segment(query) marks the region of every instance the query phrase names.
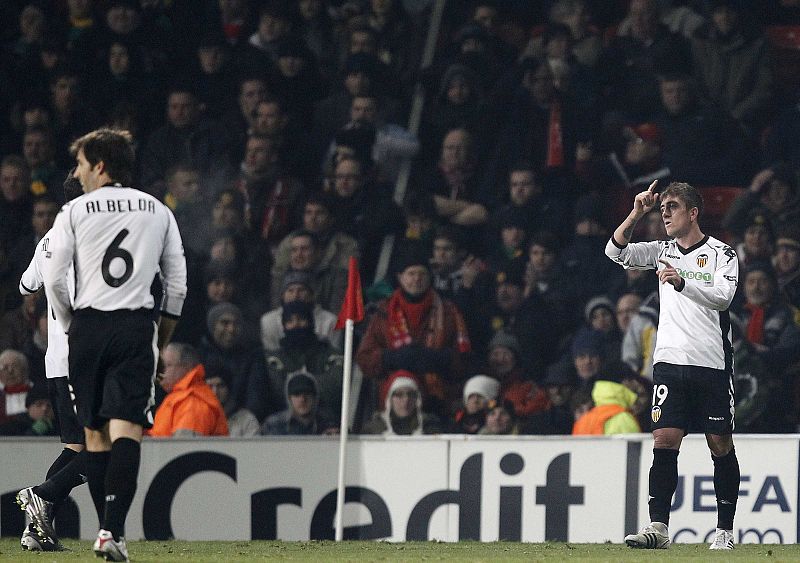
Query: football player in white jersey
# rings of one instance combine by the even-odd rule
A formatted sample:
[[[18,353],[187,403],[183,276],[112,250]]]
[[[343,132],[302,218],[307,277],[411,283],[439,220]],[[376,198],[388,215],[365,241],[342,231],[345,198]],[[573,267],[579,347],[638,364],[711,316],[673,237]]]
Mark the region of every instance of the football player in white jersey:
[[[729,309],[738,281],[738,258],[727,244],[702,233],[698,221],[703,209],[702,197],[697,189],[686,183],[673,182],[660,194],[655,191],[657,180],[645,191],[635,196],[633,210],[615,231],[606,248],[607,257],[627,268],[657,270],[659,281],[660,315],[654,355],[652,422],[654,441],[654,456],[649,477],[649,509],[651,522],[639,533],[626,536],[625,541],[630,547],[660,549],[670,545],[668,529],[671,501],[678,482],[677,459],[682,439],[690,430],[705,432],[714,466],[714,485],[717,503],[717,527],[710,549],[733,549],[733,524],[740,481],[740,472],[732,437],[734,422],[733,353],[731,339]],[[632,243],[630,239],[637,221],[658,205],[670,240]]]
[[[72,402],[68,379],[68,338],[49,309],[47,348],[45,356],[45,368],[50,398],[58,419],[63,450],[47,471],[47,481],[37,486],[26,488],[18,492],[16,500],[21,509],[30,515],[31,522],[26,528],[21,539],[23,549],[35,551],[57,551],[63,548],[54,533],[47,535],[37,530],[37,521],[43,521],[42,528],[52,530],[52,519],[58,507],[67,497],[73,488],[85,482],[85,456],[79,455],[84,449],[85,439],[83,427],[78,420]],[[19,290],[24,295],[33,294],[44,286],[43,265],[50,247],[51,229],[40,240],[28,267],[20,279]],[[70,201],[82,194],[80,183],[70,173],[64,183],[65,201]]]
[[[130,133],[100,128],[76,140],[70,149],[78,161],[74,175],[80,182],[85,194],[64,206],[55,221],[45,272],[45,289],[55,315],[69,336],[69,371],[78,418],[85,429],[88,485],[100,519],[100,529],[93,547],[95,554],[108,560],[126,561],[128,556],[123,527],[135,493],[143,428],[152,424],[154,385],[159,351],[169,343],[186,295],[186,266],[181,238],[172,212],[156,198],[130,187],[135,163]],[[160,272],[163,289],[159,324],[153,320],[154,300],[150,285]],[[66,278],[70,267],[74,267],[75,291],[72,303]]]

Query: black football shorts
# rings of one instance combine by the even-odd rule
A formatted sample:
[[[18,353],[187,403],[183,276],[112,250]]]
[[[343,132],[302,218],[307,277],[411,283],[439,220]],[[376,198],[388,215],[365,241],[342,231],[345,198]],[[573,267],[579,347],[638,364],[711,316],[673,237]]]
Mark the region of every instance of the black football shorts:
[[[78,421],[73,400],[71,391],[69,385],[68,377],[65,376],[47,379],[48,391],[53,408],[55,412],[61,438],[61,442],[65,444],[84,444],[85,440],[84,430],[82,424]]]
[[[74,392],[78,419],[83,426],[99,431],[109,419],[121,419],[147,427],[152,426],[152,406],[154,402],[154,380],[158,352],[156,342],[157,327],[149,310],[127,311],[101,311],[90,309],[82,309],[75,312],[69,333],[69,364],[70,382]]]
[[[685,433],[694,432],[721,435],[731,434],[734,428],[734,390],[732,372],[699,366],[677,365],[660,362],[654,365],[653,376],[653,390],[651,416],[653,430],[660,428],[682,428]]]

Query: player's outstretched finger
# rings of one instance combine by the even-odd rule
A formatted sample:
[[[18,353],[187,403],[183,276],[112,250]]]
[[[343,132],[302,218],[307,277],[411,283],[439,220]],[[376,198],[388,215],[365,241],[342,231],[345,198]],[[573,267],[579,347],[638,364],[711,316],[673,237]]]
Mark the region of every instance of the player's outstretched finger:
[[[672,268],[671,264],[665,260],[661,259],[657,260],[668,268]]]
[[[656,186],[657,186],[658,182],[657,178],[656,180],[653,181],[648,188],[647,192],[653,193]]]

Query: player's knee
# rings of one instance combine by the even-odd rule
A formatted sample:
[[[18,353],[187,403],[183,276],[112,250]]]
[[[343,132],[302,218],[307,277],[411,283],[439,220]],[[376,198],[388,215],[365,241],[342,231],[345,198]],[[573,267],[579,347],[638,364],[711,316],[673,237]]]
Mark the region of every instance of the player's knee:
[[[654,442],[654,447],[660,449],[679,449],[683,436],[683,431],[679,429],[658,429],[653,432]]]
[[[733,447],[733,443],[732,436],[728,435],[707,435],[706,437],[709,448],[713,456],[718,457],[722,457],[728,454]]]

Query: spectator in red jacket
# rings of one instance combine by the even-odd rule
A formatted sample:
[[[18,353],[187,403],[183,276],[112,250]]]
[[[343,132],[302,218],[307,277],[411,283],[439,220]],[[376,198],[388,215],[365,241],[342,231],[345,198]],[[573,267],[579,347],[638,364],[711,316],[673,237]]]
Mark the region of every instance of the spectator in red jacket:
[[[423,380],[423,393],[433,401],[425,407],[442,409],[446,405],[460,401],[460,386],[465,356],[471,348],[463,316],[454,304],[441,298],[431,285],[428,257],[418,253],[411,253],[402,260],[397,275],[399,286],[389,298],[380,302],[359,348],[356,359],[365,375],[380,382],[395,370],[408,370]]]

